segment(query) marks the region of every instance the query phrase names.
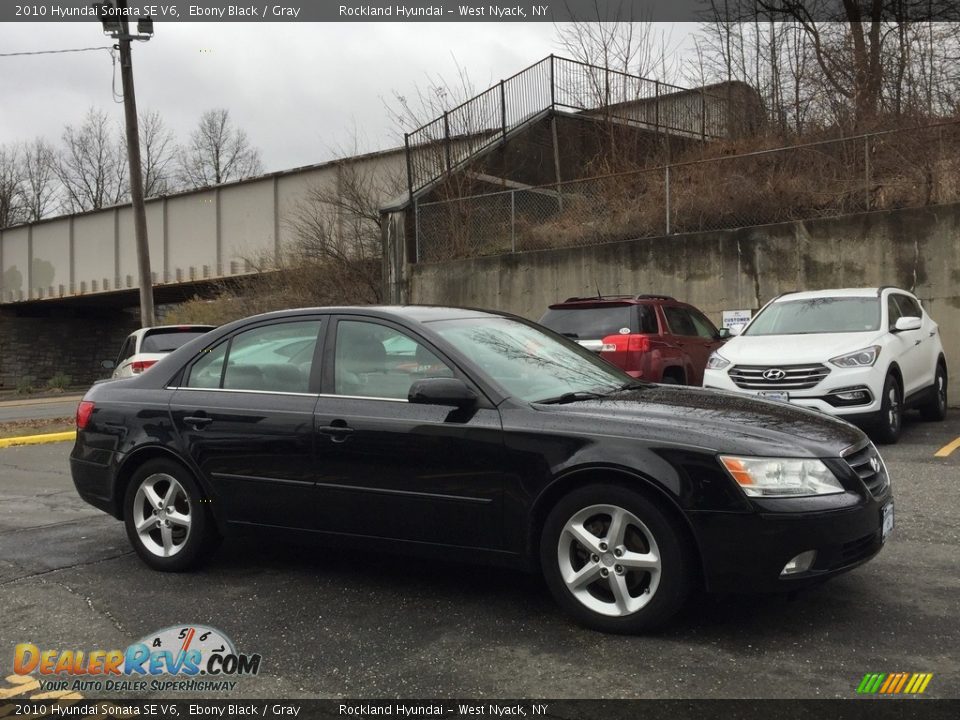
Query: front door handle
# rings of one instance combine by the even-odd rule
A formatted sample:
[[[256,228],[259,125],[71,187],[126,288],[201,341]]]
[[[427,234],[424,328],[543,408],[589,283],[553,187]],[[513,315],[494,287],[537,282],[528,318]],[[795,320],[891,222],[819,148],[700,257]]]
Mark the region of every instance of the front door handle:
[[[213,418],[205,416],[186,416],[183,420],[185,424],[190,425],[197,429],[205,427],[213,422]]]
[[[346,422],[342,421],[335,421],[330,425],[318,428],[319,432],[330,436],[332,442],[341,443],[346,441],[348,436],[355,431],[347,425]]]

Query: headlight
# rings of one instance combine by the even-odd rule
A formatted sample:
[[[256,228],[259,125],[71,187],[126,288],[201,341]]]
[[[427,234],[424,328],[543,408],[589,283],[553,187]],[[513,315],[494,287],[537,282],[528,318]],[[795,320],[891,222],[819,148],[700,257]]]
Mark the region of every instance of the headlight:
[[[768,458],[720,456],[721,462],[746,495],[753,497],[791,497],[821,495],[840,493],[844,491],[838,480],[824,463],[815,459]]]
[[[855,352],[832,358],[829,362],[839,367],[846,368],[874,366],[881,350],[880,346],[872,346]]]
[[[709,357],[706,365],[706,369],[719,370],[728,366],[730,362],[714,351]]]

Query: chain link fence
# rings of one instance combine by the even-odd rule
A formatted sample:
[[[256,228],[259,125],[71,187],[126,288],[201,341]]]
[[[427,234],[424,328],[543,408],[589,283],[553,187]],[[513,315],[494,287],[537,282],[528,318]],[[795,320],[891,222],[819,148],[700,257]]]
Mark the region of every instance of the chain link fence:
[[[423,262],[553,248],[586,246],[600,243],[684,233],[736,228],[841,215],[859,212],[914,207],[960,201],[960,120],[947,123],[829,140],[804,145],[687,162],[607,176],[414,205],[417,261]]]

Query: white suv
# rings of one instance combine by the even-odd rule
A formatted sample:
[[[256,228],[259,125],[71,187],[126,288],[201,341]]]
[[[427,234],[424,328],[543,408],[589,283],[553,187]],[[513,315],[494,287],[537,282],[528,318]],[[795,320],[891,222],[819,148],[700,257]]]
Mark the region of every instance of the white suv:
[[[946,416],[947,368],[938,327],[913,294],[893,287],[786,293],[768,302],[740,333],[711,355],[704,375],[703,386],[786,401],[834,415],[872,430],[880,443],[895,443],[899,438],[904,408],[917,407],[926,419],[941,420]]]

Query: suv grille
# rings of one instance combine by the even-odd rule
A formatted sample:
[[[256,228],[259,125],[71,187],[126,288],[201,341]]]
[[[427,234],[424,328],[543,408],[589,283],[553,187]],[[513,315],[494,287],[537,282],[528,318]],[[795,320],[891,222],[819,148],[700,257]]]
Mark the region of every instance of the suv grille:
[[[882,494],[888,485],[889,480],[885,467],[879,454],[871,442],[864,447],[854,451],[845,451],[843,459],[857,475],[872,495],[876,497]]]
[[[758,366],[737,365],[731,368],[728,372],[729,377],[740,389],[759,389],[796,390],[813,388],[830,373],[830,369],[821,364],[810,364],[806,365]]]

